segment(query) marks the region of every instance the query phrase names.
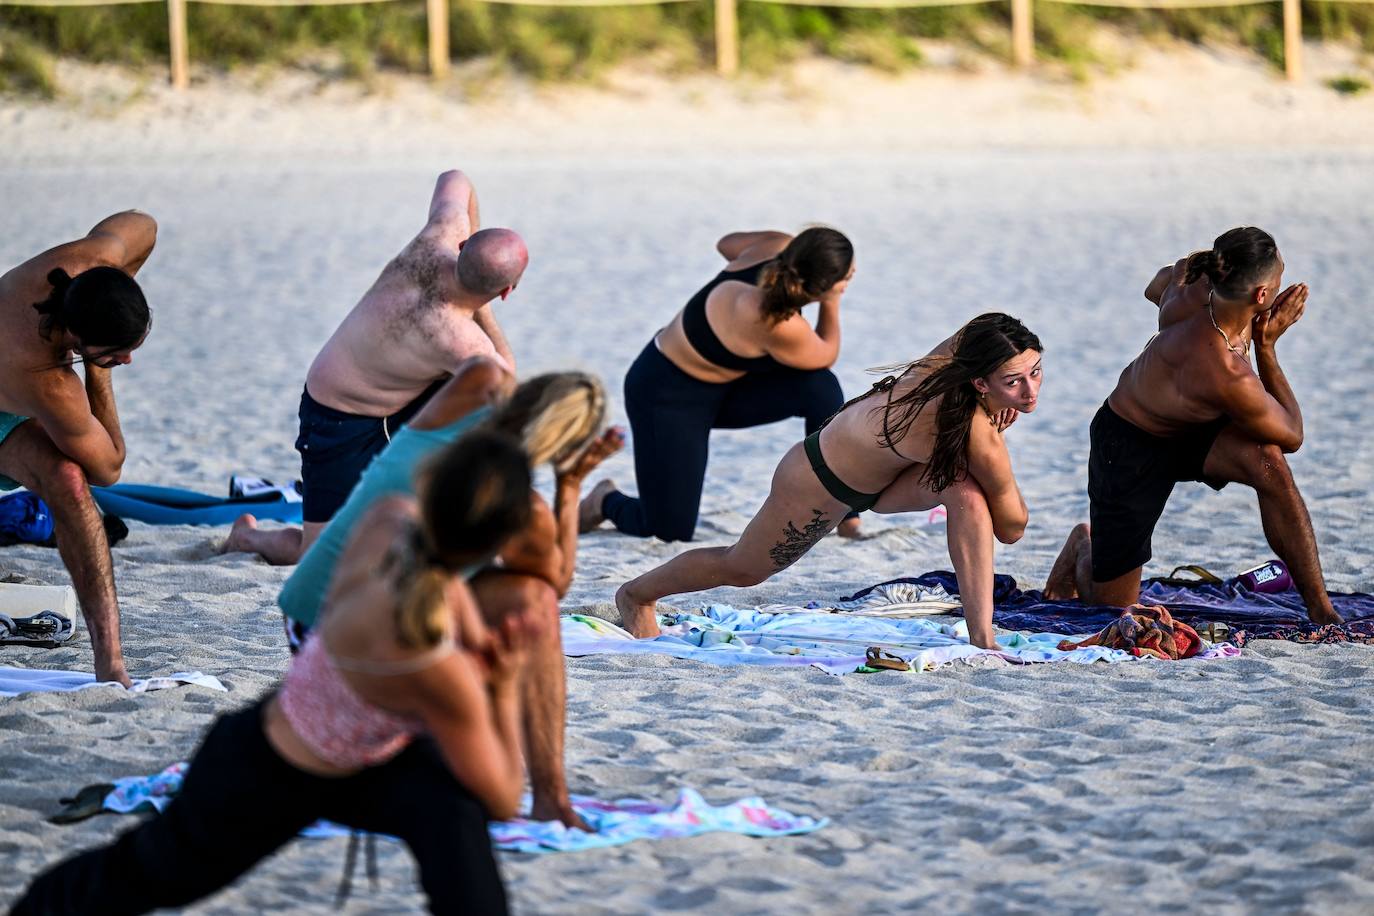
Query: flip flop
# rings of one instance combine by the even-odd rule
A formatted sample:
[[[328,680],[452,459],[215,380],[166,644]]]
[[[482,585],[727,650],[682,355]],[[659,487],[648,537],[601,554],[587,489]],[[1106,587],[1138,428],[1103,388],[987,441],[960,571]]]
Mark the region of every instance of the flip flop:
[[[1210,643],[1217,643],[1226,641],[1230,637],[1231,629],[1227,623],[1220,621],[1209,621],[1196,628],[1197,633]]]
[[[53,824],[69,824],[81,821],[104,812],[104,800],[115,787],[113,784],[98,784],[85,787],[78,791],[75,797],[59,799],[64,806],[62,810],[47,819]]]
[[[75,632],[74,624],[67,618],[48,609],[27,617],[12,617],[0,612],[0,644],[24,645],[46,648],[55,648],[71,639]]]
[[[1154,577],[1149,581],[1176,587],[1187,587],[1205,584],[1219,585],[1224,583],[1222,579],[1200,565],[1190,564],[1176,567],[1167,577]],[[1178,574],[1182,572],[1192,573],[1193,578],[1182,577]]]
[[[912,670],[910,664],[896,655],[889,653],[882,648],[877,646],[867,648],[865,667],[880,670],[890,670],[908,672]]]

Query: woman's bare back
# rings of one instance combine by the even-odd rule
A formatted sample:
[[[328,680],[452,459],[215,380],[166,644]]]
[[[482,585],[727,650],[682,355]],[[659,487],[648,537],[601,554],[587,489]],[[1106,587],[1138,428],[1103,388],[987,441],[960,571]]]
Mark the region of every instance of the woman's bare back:
[[[863,493],[879,493],[889,485],[907,468],[930,461],[934,447],[939,398],[935,398],[921,410],[907,430],[889,448],[884,431],[884,407],[909,393],[934,370],[934,365],[917,363],[885,390],[876,388],[840,411],[821,432],[820,446],[827,465],[844,483]]]

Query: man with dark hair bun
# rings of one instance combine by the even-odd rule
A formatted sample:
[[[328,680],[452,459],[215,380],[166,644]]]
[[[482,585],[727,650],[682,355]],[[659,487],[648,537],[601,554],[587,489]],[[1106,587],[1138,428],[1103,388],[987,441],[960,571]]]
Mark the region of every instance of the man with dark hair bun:
[[[497,358],[513,376],[515,360],[492,310],[493,301],[506,298],[516,287],[529,260],[521,236],[508,229],[479,230],[478,199],[467,175],[453,169],[438,176],[424,228],[386,267],[321,350],[308,372],[300,408],[300,430],[296,446],[302,458],[304,528],[258,529],[251,514],[237,519],[223,550],[258,553],[274,565],[294,565],[349,495],[365,467],[466,359],[478,356]]]
[[[91,496],[90,485],[111,485],[119,479],[126,454],[112,387],[111,369],[129,363],[151,328],[151,314],[134,276],[154,249],[157,225],[149,215],[129,210],[103,219],[85,237],[47,250],[0,276],[0,317],[11,331],[0,336],[0,490],[25,486],[50,506],[60,556],[70,573],[90,633],[97,679],[129,684],[120,641],[118,604],[108,543],[99,512]],[[72,367],[81,362],[85,381]]]
[[[1285,456],[1301,447],[1304,433],[1301,409],[1278,362],[1275,343],[1303,315],[1309,292],[1305,283],[1282,288],[1283,261],[1272,235],[1256,227],[1239,227],[1219,236],[1210,250],[1199,251],[1159,271],[1144,293],[1159,309],[1159,330],[1121,375],[1117,385],[1092,422],[1088,478],[1090,525],[1079,524],[1071,533],[1046,583],[1045,597],[1060,599],[1079,597],[1088,602],[1125,607],[1138,601],[1143,566],[1152,556],[1151,536],[1176,482],[1201,481],[1218,490],[1234,481],[1256,490],[1264,533],[1275,554],[1286,564],[1314,624],[1340,623],[1327,594],[1310,517]]]

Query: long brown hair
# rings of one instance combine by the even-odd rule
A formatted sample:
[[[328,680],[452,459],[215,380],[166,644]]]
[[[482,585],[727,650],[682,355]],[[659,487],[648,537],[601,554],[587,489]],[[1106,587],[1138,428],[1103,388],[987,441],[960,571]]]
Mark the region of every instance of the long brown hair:
[[[811,227],[796,235],[778,257],[765,268],[759,279],[759,287],[762,291],[762,313],[771,326],[788,319],[845,278],[853,261],[853,247],[848,238],[836,230],[825,227]]]
[[[877,443],[900,455],[896,445],[906,436],[919,414],[930,402],[938,399],[935,440],[931,458],[919,480],[935,492],[940,492],[965,476],[968,469],[967,440],[973,417],[978,407],[978,393],[971,382],[990,374],[1008,360],[1027,350],[1043,351],[1040,340],[1017,319],[1002,313],[987,313],[970,320],[954,337],[952,355],[948,358],[926,358],[906,365],[898,375],[890,375],[874,385],[869,391],[845,405],[853,404],[877,392],[888,391],[887,403],[872,408],[872,412],[882,412],[882,431]],[[900,378],[917,369],[932,370],[912,390],[896,399],[891,399],[891,392]]]

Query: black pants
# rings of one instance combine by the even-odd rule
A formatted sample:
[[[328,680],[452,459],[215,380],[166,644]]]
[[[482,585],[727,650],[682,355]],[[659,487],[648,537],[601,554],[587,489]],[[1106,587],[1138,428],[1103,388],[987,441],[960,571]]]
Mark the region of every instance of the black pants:
[[[192,763],[180,793],[166,811],[122,835],[111,845],[75,856],[38,877],[12,911],[12,916],[70,914],[133,915],[164,907],[185,906],[227,885],[321,817],[362,830],[393,835],[405,841],[418,862],[422,885],[434,913],[505,914],[506,898],[491,848],[484,808],[453,778],[432,741],[420,739],[387,763],[349,777],[323,779],[290,766],[269,745],[261,724],[263,701],[244,710],[224,716],[210,729]]]
[[[844,404],[838,378],[829,370],[804,371],[784,368],[750,373],[735,381],[723,384],[698,381],[672,364],[651,341],[632,365],[625,379],[625,403],[632,430],[638,499],[613,491],[603,501],[602,512],[621,532],[638,536],[655,536],[667,541],[693,539],[707,464],[710,429],[752,428],[792,417],[803,417],[806,435],[817,429]]]
[[[299,431],[295,446],[302,459],[303,521],[315,523],[327,523],[344,503],[371,460],[386,447],[392,435],[411,419],[449,379],[445,378],[437,381],[396,413],[385,417],[371,417],[342,412],[319,403],[304,388],[299,407]]]

